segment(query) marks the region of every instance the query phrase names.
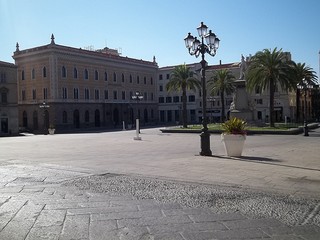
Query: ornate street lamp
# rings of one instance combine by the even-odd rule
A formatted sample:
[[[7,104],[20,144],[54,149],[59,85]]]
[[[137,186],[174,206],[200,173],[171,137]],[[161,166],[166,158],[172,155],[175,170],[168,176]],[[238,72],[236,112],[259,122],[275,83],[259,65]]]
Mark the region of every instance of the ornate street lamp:
[[[307,122],[307,102],[306,104],[307,96],[307,92],[308,90],[313,88],[313,86],[310,81],[304,78],[301,82],[297,84],[297,88],[301,90],[304,90],[304,122],[304,136],[309,136]]]
[[[208,130],[207,124],[206,111],[206,85],[205,70],[207,63],[204,58],[205,53],[211,54],[210,55],[215,57],[216,51],[219,47],[220,40],[216,36],[211,30],[208,32],[208,28],[202,21],[200,25],[197,29],[201,41],[198,40],[197,37],[193,37],[190,32],[185,39],[185,45],[188,50],[190,55],[194,55],[199,58],[200,53],[202,57],[201,64],[201,70],[202,78],[201,76],[202,88],[202,131],[200,135],[201,139],[201,150],[200,155],[205,156],[211,156],[212,154],[210,147],[210,134]],[[206,40],[206,44],[204,43],[204,39]]]
[[[50,105],[49,105],[44,101],[40,106],[39,104],[39,108],[43,110],[43,122],[44,134],[48,133],[47,132],[48,127],[46,121],[46,109],[50,107]]]
[[[140,101],[144,99],[143,95],[138,91],[136,91],[134,95],[131,96],[132,100],[135,100],[137,103],[137,111],[136,124],[137,134],[137,138],[139,138],[138,133],[140,133],[140,129],[139,122],[140,114],[137,113],[139,113],[138,109],[138,105]]]

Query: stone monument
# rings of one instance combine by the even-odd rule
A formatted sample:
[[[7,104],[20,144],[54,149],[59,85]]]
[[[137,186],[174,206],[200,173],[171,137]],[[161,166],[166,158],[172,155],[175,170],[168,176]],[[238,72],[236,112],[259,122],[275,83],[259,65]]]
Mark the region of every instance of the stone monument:
[[[230,107],[230,117],[235,117],[240,118],[246,121],[253,121],[253,116],[252,112],[253,110],[249,105],[248,92],[247,94],[246,85],[245,75],[247,68],[247,64],[249,60],[249,58],[245,59],[243,55],[241,57],[240,70],[240,74],[239,79],[235,81],[235,90],[233,98],[233,101]]]

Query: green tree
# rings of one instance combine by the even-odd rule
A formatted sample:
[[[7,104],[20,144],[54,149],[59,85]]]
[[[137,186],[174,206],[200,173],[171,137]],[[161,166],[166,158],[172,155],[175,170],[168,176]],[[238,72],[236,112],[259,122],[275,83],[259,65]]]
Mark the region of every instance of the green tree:
[[[221,122],[224,122],[225,118],[225,94],[229,95],[230,94],[235,90],[235,84],[234,86],[235,76],[227,69],[219,69],[221,70],[214,71],[212,76],[207,83],[209,95],[213,96],[214,95],[220,95],[221,103]]]
[[[166,85],[166,90],[169,92],[174,91],[178,92],[182,92],[182,119],[183,127],[187,129],[187,90],[191,90],[196,91],[196,89],[200,89],[201,88],[201,84],[197,77],[196,78],[196,73],[190,70],[191,69],[185,65],[187,64],[183,64],[183,65],[176,66],[171,74],[169,82]]]
[[[311,68],[310,67],[305,65],[305,63],[295,63],[293,60],[290,64],[290,71],[289,73],[292,80],[293,87],[296,89],[296,107],[297,121],[300,117],[300,111],[299,113],[300,105],[301,90],[297,89],[296,84],[301,83],[304,79],[308,79],[314,83],[316,82],[317,78],[316,72]],[[315,93],[315,92],[316,91],[312,92]]]
[[[273,127],[275,126],[274,103],[274,93],[278,85],[284,90],[291,90],[294,86],[293,81],[290,77],[289,70],[290,61],[287,59],[287,55],[282,52],[282,49],[278,50],[276,48],[272,50],[265,49],[256,53],[251,59],[249,66],[247,70],[246,82],[248,91],[251,91],[255,89],[266,90],[268,89],[270,98],[269,101],[269,106],[270,126]]]

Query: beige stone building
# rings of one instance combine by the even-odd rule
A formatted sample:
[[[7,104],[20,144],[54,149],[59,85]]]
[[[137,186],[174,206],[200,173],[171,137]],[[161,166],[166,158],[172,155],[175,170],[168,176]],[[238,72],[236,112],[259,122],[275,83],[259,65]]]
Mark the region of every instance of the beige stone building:
[[[169,81],[171,72],[174,70],[175,66],[168,66],[166,67],[159,68],[158,78],[159,118],[160,123],[176,123],[181,122],[182,109],[181,92],[166,92],[166,85]],[[202,119],[202,102],[201,91],[197,90],[198,91],[187,91],[187,109],[188,123],[201,123]],[[219,122],[221,115],[221,100],[219,95],[212,96],[207,93],[207,108],[206,115],[210,122]],[[226,68],[230,70],[235,77],[238,78],[240,73],[240,62],[222,64],[221,62],[217,65],[211,65],[206,68],[206,80],[209,80],[213,76],[215,71]],[[201,79],[200,71],[201,67],[201,63],[195,63],[193,64],[188,64],[189,70],[196,72],[199,79]],[[233,100],[233,95],[227,95],[225,98],[225,114],[228,115],[229,113],[230,106]]]
[[[17,74],[17,69],[15,65],[10,63],[0,61],[0,136],[5,136],[18,134],[19,129],[18,126],[18,110],[17,83],[16,78],[17,80],[16,72]]]
[[[139,116],[142,125],[156,123],[158,118],[157,77],[158,66],[154,57],[153,61],[145,61],[121,56],[117,50],[107,48],[100,50],[87,50],[55,44],[54,36],[52,35],[50,44],[29,49],[20,50],[18,43],[13,57],[18,68],[18,94],[20,126],[35,131],[43,131],[53,124],[58,131],[81,128],[122,127],[123,121],[127,125],[133,123],[135,118]],[[132,96],[138,91],[144,98],[139,102],[132,100]]]
[[[233,94],[225,96],[225,117],[234,116],[242,118],[249,122],[260,123],[264,123],[269,121],[269,90],[248,92],[246,88],[245,72],[250,60],[250,56],[246,58],[242,57],[241,61],[230,63],[220,63],[216,65],[208,65],[206,71],[206,80],[208,81],[215,73],[218,69],[229,69],[236,79],[236,90]],[[166,92],[165,86],[170,79],[170,75],[175,66],[170,66],[159,68],[158,79],[159,121],[162,123],[175,123],[180,121],[182,104],[181,99],[181,93],[170,92]],[[275,106],[274,111],[276,122],[292,121],[296,121],[296,95],[295,91],[289,92],[278,86],[275,92]],[[188,123],[201,123],[202,117],[202,99],[200,91],[187,91],[187,98]],[[206,115],[210,122],[219,122],[221,118],[221,99],[219,95],[211,95],[207,92],[207,108]],[[195,63],[187,65],[192,71],[199,72],[201,67],[199,63]],[[290,53],[286,53],[289,59],[291,59]],[[200,73],[198,74],[199,80],[201,79]]]

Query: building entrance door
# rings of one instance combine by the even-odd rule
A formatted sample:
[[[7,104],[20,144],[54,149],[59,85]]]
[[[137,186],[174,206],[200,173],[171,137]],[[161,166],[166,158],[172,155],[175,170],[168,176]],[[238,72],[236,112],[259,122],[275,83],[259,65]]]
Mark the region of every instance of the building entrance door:
[[[1,118],[1,132],[4,133],[8,133],[8,118]]]

